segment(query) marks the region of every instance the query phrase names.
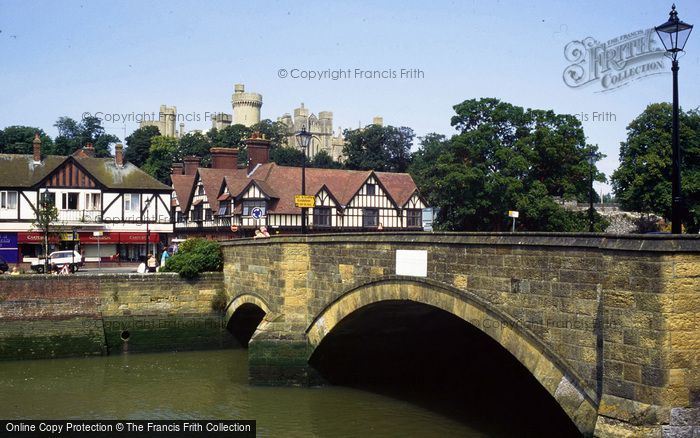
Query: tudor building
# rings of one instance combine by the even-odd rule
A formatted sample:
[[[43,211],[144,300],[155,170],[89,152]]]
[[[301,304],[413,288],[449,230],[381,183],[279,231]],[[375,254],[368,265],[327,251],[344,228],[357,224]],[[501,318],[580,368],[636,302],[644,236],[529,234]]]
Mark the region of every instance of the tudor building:
[[[10,263],[27,262],[43,253],[43,235],[33,225],[41,198],[46,197],[58,208],[58,218],[49,237],[50,250],[80,248],[87,261],[115,259],[118,253],[121,260],[137,260],[148,252],[156,250],[159,241],[165,242],[173,229],[170,206],[172,189],[156,180],[133,165],[123,160],[123,147],[119,143],[115,149],[115,158],[94,158],[94,150],[90,144],[69,156],[41,156],[40,141],[37,135],[33,143],[33,155],[0,154],[0,255]]]
[[[299,233],[301,229],[301,209],[295,206],[294,197],[301,193],[301,168],[282,166],[269,162],[269,141],[255,136],[246,140],[249,162],[247,168],[238,168],[237,149],[212,148],[212,168],[201,168],[197,157],[186,157],[183,163],[174,163],[171,176],[174,190],[173,209],[176,236],[180,238],[199,236],[221,239],[253,235],[255,229],[265,224],[271,233]],[[307,208],[307,223],[310,232],[365,231],[370,230],[422,230],[422,209],[427,207],[410,175],[403,173],[306,168],[306,193],[314,196],[314,208]]]

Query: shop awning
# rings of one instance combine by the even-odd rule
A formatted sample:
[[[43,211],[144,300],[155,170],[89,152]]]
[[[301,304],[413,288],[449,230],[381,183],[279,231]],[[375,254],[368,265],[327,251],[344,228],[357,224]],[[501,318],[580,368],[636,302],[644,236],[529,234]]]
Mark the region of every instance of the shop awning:
[[[40,232],[18,232],[17,242],[20,244],[43,244],[44,240],[44,234]],[[49,243],[55,244],[59,243],[59,238],[55,233],[51,233],[48,237]]]

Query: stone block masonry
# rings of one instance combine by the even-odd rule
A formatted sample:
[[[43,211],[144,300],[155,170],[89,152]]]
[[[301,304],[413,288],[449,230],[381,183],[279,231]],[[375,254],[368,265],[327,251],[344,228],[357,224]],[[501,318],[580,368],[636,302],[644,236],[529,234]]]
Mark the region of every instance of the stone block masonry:
[[[29,359],[108,354],[127,352],[167,351],[218,348],[232,345],[234,341],[225,328],[222,313],[212,310],[212,302],[217,293],[223,292],[222,273],[208,273],[193,281],[181,279],[177,274],[113,274],[82,276],[54,276],[36,275],[0,277],[0,360]]]

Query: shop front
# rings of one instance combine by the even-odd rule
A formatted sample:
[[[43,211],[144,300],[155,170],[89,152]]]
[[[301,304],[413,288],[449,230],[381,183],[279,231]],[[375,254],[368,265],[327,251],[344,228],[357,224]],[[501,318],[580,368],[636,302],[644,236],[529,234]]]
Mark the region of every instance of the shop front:
[[[17,233],[0,233],[0,257],[5,260],[8,264],[14,264],[18,263],[19,259],[19,248],[18,244]]]
[[[18,254],[17,258],[23,262],[30,262],[38,260],[39,256],[44,255],[44,234],[40,232],[21,232],[17,234]],[[59,236],[54,233],[50,233],[48,236],[48,242],[49,246],[48,250],[49,254],[54,251],[58,250],[60,241]]]

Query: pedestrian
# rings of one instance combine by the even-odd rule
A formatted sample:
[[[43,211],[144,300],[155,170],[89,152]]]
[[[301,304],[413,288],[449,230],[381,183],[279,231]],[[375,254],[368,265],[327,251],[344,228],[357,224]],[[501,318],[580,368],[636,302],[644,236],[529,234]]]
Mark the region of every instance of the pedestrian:
[[[150,273],[154,273],[156,272],[157,262],[156,258],[153,254],[149,253],[148,255],[147,262],[148,272]]]
[[[166,248],[163,252],[161,256],[160,268],[161,267],[162,269],[165,265],[167,260],[170,256],[168,249]]]
[[[10,276],[11,275],[19,275],[20,273],[17,266],[14,266],[12,269]]]

